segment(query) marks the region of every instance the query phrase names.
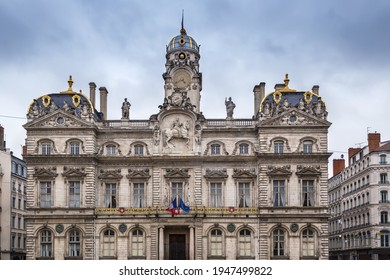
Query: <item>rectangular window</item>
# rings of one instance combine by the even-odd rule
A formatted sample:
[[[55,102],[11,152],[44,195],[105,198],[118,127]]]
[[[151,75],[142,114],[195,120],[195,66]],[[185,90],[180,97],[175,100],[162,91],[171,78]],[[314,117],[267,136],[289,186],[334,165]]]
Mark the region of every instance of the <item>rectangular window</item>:
[[[222,183],[210,183],[210,207],[222,207]]]
[[[116,155],[116,146],[112,145],[108,145],[106,148],[107,152],[107,155],[111,155],[112,156]]]
[[[312,153],[312,149],[313,145],[311,141],[304,141],[303,144],[303,152],[306,153]]]
[[[388,192],[386,190],[382,190],[380,193],[380,197],[381,197],[380,203],[387,203],[388,201]]]
[[[382,211],[381,214],[381,221],[380,219],[381,224],[387,224],[388,222],[388,212],[386,211]]]
[[[171,202],[175,197],[178,201],[181,198],[183,198],[184,192],[183,183],[181,182],[172,182],[171,197]]]
[[[390,247],[390,233],[381,233],[381,247]]]
[[[386,155],[380,155],[380,164],[387,164]]]
[[[51,144],[49,143],[42,143],[42,155],[50,155],[51,153]]]
[[[274,153],[277,154],[283,154],[284,146],[284,142],[282,141],[275,141],[274,144]]]
[[[114,183],[106,183],[105,196],[105,207],[110,208],[116,208],[117,201],[116,200],[116,184]]]
[[[137,155],[143,155],[143,146],[141,145],[135,145],[134,148],[134,154]]]
[[[12,197],[12,207],[15,208],[16,208],[16,198],[14,197]]]
[[[18,209],[21,209],[21,199],[19,197],[18,202]]]
[[[214,155],[219,155],[220,153],[220,145],[218,144],[212,144],[211,147],[211,154]]]
[[[52,195],[52,191],[51,182],[40,182],[40,207],[45,208],[50,208],[51,206]]]
[[[144,183],[134,183],[133,186],[133,196],[134,207],[139,208],[143,208],[145,205],[144,195],[145,195]]]
[[[273,206],[285,206],[285,180],[273,180]]]
[[[80,153],[80,145],[81,144],[77,143],[74,142],[70,144],[70,151],[71,155],[79,155]]]
[[[16,217],[14,216],[12,216],[12,228],[16,228]]]
[[[15,248],[15,241],[16,243],[15,239],[16,241],[16,236],[12,236],[11,244],[11,248]]]
[[[247,144],[240,144],[239,146],[239,150],[240,154],[248,154],[249,152],[249,145]]]
[[[250,183],[239,183],[238,189],[239,207],[249,207],[251,206],[250,199]]]
[[[314,206],[314,180],[302,180],[302,196],[303,206],[305,207],[309,207]]]
[[[71,208],[75,208],[80,207],[80,185],[80,181],[69,181],[69,207]]]
[[[380,176],[380,182],[378,183],[383,184],[388,184],[388,178],[387,173],[381,173]]]

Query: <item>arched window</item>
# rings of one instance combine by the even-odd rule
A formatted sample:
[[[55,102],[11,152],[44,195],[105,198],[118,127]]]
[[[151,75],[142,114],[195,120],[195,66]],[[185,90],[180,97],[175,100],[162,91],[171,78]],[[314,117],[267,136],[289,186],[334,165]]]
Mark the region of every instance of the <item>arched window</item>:
[[[238,238],[239,244],[238,248],[239,250],[239,257],[251,257],[251,247],[252,249],[251,242],[251,233],[248,229],[244,229],[239,232],[239,240]]]
[[[145,246],[144,240],[144,236],[143,231],[139,229],[136,229],[132,231],[130,235],[131,240],[130,245],[131,243],[131,258],[144,258]]]
[[[303,140],[303,153],[310,154],[313,152],[313,141],[309,140],[305,140],[304,142]]]
[[[277,229],[275,230],[274,230],[272,235],[273,245],[273,255],[274,257],[285,256],[286,252],[285,251],[286,240],[285,239],[285,232],[281,229]]]
[[[103,232],[103,257],[115,257],[116,252],[115,247],[115,233],[113,230],[109,229],[108,229]]]
[[[40,233],[40,257],[49,258],[51,258],[52,257],[53,247],[52,232],[49,230],[42,230]]]
[[[80,142],[76,141],[72,141],[71,143],[70,141],[70,154],[73,155],[79,155],[80,153]]]
[[[107,145],[106,148],[106,154],[110,156],[112,156],[116,155],[116,146],[111,144],[109,145]]]
[[[52,151],[52,143],[48,142],[42,142],[41,145],[41,154],[44,155],[51,155]]]
[[[69,232],[69,237],[68,241],[69,251],[68,250],[69,257],[80,257],[81,255],[81,239],[80,234],[78,230],[73,230]]]
[[[250,154],[249,153],[249,145],[245,143],[243,143],[239,145],[239,153],[242,155]]]
[[[311,229],[304,229],[302,233],[302,256],[305,257],[315,257],[315,252],[316,248],[315,243],[315,232]]]
[[[210,233],[210,256],[213,257],[222,258],[223,256],[223,235],[221,230],[217,229],[213,229]]]

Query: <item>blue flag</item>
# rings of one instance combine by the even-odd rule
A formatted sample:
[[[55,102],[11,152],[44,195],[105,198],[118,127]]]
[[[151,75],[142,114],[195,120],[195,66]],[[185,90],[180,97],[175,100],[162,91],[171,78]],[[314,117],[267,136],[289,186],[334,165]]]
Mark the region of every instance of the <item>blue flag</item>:
[[[190,210],[190,206],[185,205],[183,200],[181,199],[183,198],[180,198],[179,205],[180,208],[184,211],[188,213]]]

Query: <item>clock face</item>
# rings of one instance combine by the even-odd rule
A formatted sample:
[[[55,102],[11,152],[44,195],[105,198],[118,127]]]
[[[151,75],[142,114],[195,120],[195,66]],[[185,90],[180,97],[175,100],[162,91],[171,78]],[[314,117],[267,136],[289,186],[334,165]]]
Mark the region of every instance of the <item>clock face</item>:
[[[190,74],[187,72],[183,70],[182,71],[178,71],[174,74],[173,79],[174,86],[177,88],[184,89],[188,87],[190,83],[191,79]]]

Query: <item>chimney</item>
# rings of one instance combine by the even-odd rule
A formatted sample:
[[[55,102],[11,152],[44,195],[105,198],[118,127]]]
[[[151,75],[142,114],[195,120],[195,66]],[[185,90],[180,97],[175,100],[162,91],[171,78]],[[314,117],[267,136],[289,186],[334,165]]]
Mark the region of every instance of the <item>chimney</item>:
[[[285,88],[285,84],[275,84],[275,88],[274,86],[275,91],[281,90]]]
[[[0,150],[5,150],[6,147],[4,139],[5,138],[4,135],[4,129],[0,124]]]
[[[358,153],[361,149],[362,148],[349,148],[348,151],[349,165],[351,165],[351,161],[352,157]]]
[[[108,92],[106,88],[105,87],[101,87],[99,88],[100,94],[100,112],[103,113],[103,119],[106,120],[107,120],[107,96]]]
[[[340,159],[333,159],[333,176],[334,176],[342,172],[345,168],[345,159],[343,157]]]
[[[260,84],[255,86],[253,90],[254,96],[254,115],[256,119],[258,113],[259,112],[261,103],[265,96],[265,84],[266,83],[262,82]]]
[[[312,92],[318,95],[319,95],[319,85],[314,85],[312,88]]]
[[[368,140],[369,152],[376,150],[378,148],[379,148],[381,140],[381,136],[380,133],[374,132],[376,133],[369,133],[368,136]]]
[[[90,100],[94,108],[95,108],[95,100],[96,84],[94,82],[90,82],[89,84],[90,88]]]

